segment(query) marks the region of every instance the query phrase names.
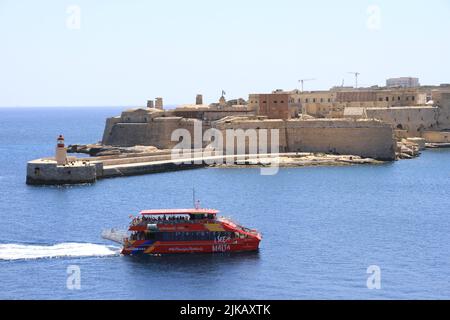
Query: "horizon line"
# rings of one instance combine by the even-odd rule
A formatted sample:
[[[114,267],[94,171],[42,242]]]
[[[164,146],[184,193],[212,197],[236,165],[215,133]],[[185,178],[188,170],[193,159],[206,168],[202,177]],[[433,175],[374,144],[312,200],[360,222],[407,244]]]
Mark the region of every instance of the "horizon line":
[[[146,106],[138,105],[26,105],[12,106],[0,105],[0,108],[147,108]],[[180,104],[168,104],[164,106],[167,107],[175,107],[179,105]]]

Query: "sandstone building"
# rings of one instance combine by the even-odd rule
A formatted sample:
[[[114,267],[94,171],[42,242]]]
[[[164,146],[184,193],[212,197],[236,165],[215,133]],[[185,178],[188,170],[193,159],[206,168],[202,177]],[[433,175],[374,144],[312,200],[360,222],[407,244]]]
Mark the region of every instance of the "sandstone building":
[[[294,90],[290,91],[276,90],[269,94],[249,94],[249,105],[259,110],[259,114],[272,118],[289,119],[308,116],[316,118],[351,118],[355,119],[362,118],[369,118],[378,119],[389,123],[397,130],[402,130],[406,136],[413,137],[422,136],[424,131],[447,129],[450,125],[449,113],[450,107],[449,97],[450,93],[450,85],[440,85],[442,86],[400,87],[380,87],[376,86],[368,88],[336,87],[329,90],[317,91],[304,91]],[[288,104],[280,104],[281,95],[289,95]],[[263,101],[268,101],[267,105],[261,105]],[[279,102],[277,108],[275,101]]]
[[[223,130],[228,128],[237,129],[278,129],[280,133],[280,152],[319,152],[343,154],[345,153],[381,159],[393,159],[395,155],[395,138],[422,137],[429,139],[446,141],[450,127],[450,85],[440,86],[408,86],[359,88],[335,87],[329,90],[302,92],[298,90],[286,91],[279,89],[269,93],[251,93],[246,101],[240,98],[227,101],[223,94],[216,103],[204,104],[202,95],[196,95],[195,104],[182,105],[170,110],[163,110],[161,98],[157,98],[155,106],[148,102],[149,108],[141,108],[126,110],[119,116],[107,119],[102,141],[103,145],[124,146],[132,146],[137,145],[154,146],[160,149],[171,149],[179,142],[170,140],[172,132],[177,129],[186,129],[193,136],[199,124],[203,131],[212,128]],[[201,146],[192,145],[192,148],[206,147],[204,142]]]
[[[418,78],[410,77],[400,77],[398,78],[391,78],[386,80],[386,87],[399,87],[408,88],[419,87],[420,85],[419,80]]]
[[[120,116],[107,119],[102,141],[103,145],[122,146],[130,146],[141,145],[154,146],[160,149],[171,149],[180,142],[171,140],[171,134],[177,129],[186,129],[192,137],[196,134],[196,127],[201,126],[202,132],[212,128],[222,131],[225,136],[225,129],[255,129],[258,133],[264,129],[268,130],[275,129],[279,130],[279,152],[317,152],[341,154],[351,154],[385,160],[393,160],[395,156],[395,142],[393,138],[393,128],[388,124],[375,120],[350,121],[346,119],[300,119],[290,112],[293,107],[289,102],[289,95],[284,93],[273,93],[265,95],[258,95],[257,107],[254,102],[244,105],[230,105],[222,103],[218,105],[184,105],[169,111],[152,108],[140,108],[124,111]],[[194,149],[205,147],[209,143],[205,141],[200,146],[190,145]]]

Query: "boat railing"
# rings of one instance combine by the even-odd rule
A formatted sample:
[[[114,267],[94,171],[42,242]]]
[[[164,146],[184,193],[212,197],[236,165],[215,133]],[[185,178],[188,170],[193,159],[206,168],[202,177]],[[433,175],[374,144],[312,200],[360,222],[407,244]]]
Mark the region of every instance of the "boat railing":
[[[109,229],[104,229],[101,234],[102,238],[115,242],[122,244],[125,243],[126,239],[128,239],[129,235],[128,235],[127,231],[115,228],[111,228]]]
[[[245,227],[239,223],[235,220],[229,217],[220,217],[218,220],[222,222],[226,223],[245,232],[257,235],[259,233],[258,231],[254,229],[250,229]]]
[[[211,223],[215,220],[207,219],[201,219],[197,220],[183,219],[152,219],[135,218],[130,224],[130,226],[145,226],[149,224],[172,224],[187,223],[191,224],[200,223]]]

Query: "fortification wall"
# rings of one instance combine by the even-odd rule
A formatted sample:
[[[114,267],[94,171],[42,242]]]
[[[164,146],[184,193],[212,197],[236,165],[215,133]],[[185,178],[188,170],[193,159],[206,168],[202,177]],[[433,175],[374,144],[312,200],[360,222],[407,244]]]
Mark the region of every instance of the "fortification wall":
[[[165,148],[166,139],[165,138],[165,133],[168,129],[170,127],[176,128],[181,118],[175,119],[164,122],[158,121],[152,121],[148,123],[127,123],[121,122],[114,124],[108,136],[103,140],[103,144],[106,145],[119,146],[126,147],[138,145],[150,146],[154,146],[158,148]]]
[[[437,118],[439,128],[442,129],[450,129],[450,92],[448,91],[437,91],[437,90],[432,92],[432,98],[434,102],[438,107],[438,120]]]
[[[392,127],[390,125],[376,121],[314,121],[291,121],[287,125],[288,150],[292,152],[296,151],[309,152],[320,152],[338,154],[357,155],[363,157],[367,157],[382,160],[395,160],[395,141]]]
[[[276,152],[287,152],[287,145],[285,125],[286,121],[278,119],[271,119],[262,121],[254,120],[237,120],[229,122],[224,122],[214,123],[213,127],[221,132],[223,137],[224,153],[229,154],[234,150],[234,153],[238,153],[241,147],[247,154],[255,152],[249,148],[250,139],[256,139],[260,140],[264,133],[262,129],[267,130],[265,135],[267,150],[262,150],[260,145],[256,142],[258,149],[257,153],[266,153],[272,150],[272,139],[270,130],[274,129],[278,129],[279,145],[279,149],[272,151]],[[245,135],[245,140],[240,139],[235,135],[229,135],[234,132],[236,134],[240,128],[246,136]],[[253,136],[245,131],[252,128],[256,134]],[[227,143],[230,150],[226,151]],[[227,132],[228,128],[233,130]],[[232,148],[233,144],[235,148]]]
[[[121,118],[119,117],[110,117],[112,118],[107,118],[106,121],[105,127],[102,139],[102,144],[107,145],[107,143],[106,143],[110,137],[112,133],[112,130],[115,124],[121,122]]]
[[[256,111],[252,109],[246,108],[248,107],[243,108],[239,107],[227,107],[219,111],[215,109],[197,110],[193,109],[185,108],[176,109],[172,111],[173,115],[178,116],[185,118],[192,118],[209,121],[216,121],[225,117],[230,116],[256,116]]]
[[[395,159],[395,154],[393,129],[391,125],[374,120],[324,119],[308,120],[304,121],[298,120],[291,120],[287,121],[276,119],[257,120],[244,118],[238,119],[224,119],[212,123],[195,119],[187,119],[179,117],[165,117],[148,118],[146,123],[130,122],[122,122],[128,119],[122,119],[112,118],[108,119],[105,129],[103,144],[107,145],[127,147],[137,145],[154,146],[160,149],[171,149],[180,142],[171,140],[172,133],[177,129],[186,129],[191,135],[191,148],[206,147],[210,142],[203,142],[202,146],[194,146],[194,126],[197,122],[203,133],[212,126],[222,132],[224,148],[227,144],[227,139],[234,139],[235,153],[242,144],[246,153],[251,153],[255,150],[249,150],[248,140],[239,141],[237,137],[227,137],[226,129],[256,129],[259,139],[262,132],[258,129],[278,129],[279,145],[277,152],[317,152],[358,155],[359,156],[390,160]],[[271,134],[269,130],[266,137],[267,147],[271,151]],[[149,115],[139,111],[146,117]],[[264,153],[268,150],[257,151]]]
[[[227,123],[221,123],[216,126],[224,135],[224,142],[226,145],[226,129],[254,129],[259,133],[259,129],[279,129],[279,152],[318,152],[340,154],[354,155],[373,158],[383,160],[395,160],[395,142],[393,129],[391,125],[375,120],[362,120],[358,121],[346,120],[332,120],[324,119],[322,120],[309,120],[303,121],[297,120],[281,121],[283,120],[249,121],[244,120]],[[249,153],[249,148],[248,144],[249,138],[247,137],[245,142],[245,150]],[[270,132],[268,132],[268,148],[271,148]],[[237,151],[238,140],[235,137],[234,144]]]
[[[429,143],[450,143],[450,131],[425,131],[423,134],[423,138]]]
[[[368,118],[378,119],[389,123],[399,130],[406,130],[407,137],[420,137],[423,130],[437,127],[438,113],[438,108],[430,106],[416,107],[410,107],[377,108],[367,108],[366,113]]]
[[[175,141],[171,141],[171,134],[177,129],[186,129],[190,133],[192,138],[194,135],[194,123],[196,122],[200,123],[200,120],[190,119],[184,119],[180,117],[161,117],[153,119],[147,123],[117,123],[113,125],[110,134],[105,133],[106,137],[103,141],[104,145],[127,147],[138,145],[149,146],[154,146],[160,149],[169,149],[175,146],[179,142]],[[205,131],[207,124],[204,124]]]

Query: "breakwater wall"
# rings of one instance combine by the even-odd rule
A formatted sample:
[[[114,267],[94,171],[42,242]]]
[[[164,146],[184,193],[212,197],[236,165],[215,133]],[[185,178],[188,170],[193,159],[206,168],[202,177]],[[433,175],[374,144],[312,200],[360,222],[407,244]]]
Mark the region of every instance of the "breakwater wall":
[[[182,154],[181,152],[177,157],[173,157],[171,150],[158,151],[158,155],[138,154],[130,154],[118,156],[109,156],[89,158],[72,159],[63,165],[58,165],[53,158],[46,158],[29,161],[27,164],[27,175],[26,182],[30,185],[55,185],[72,184],[93,183],[100,179],[127,176],[185,170],[191,169],[202,168],[214,163],[244,163],[247,161],[253,161],[263,156],[272,158],[279,155],[263,155],[259,154],[249,155],[218,155],[202,152],[205,150],[191,150]]]

